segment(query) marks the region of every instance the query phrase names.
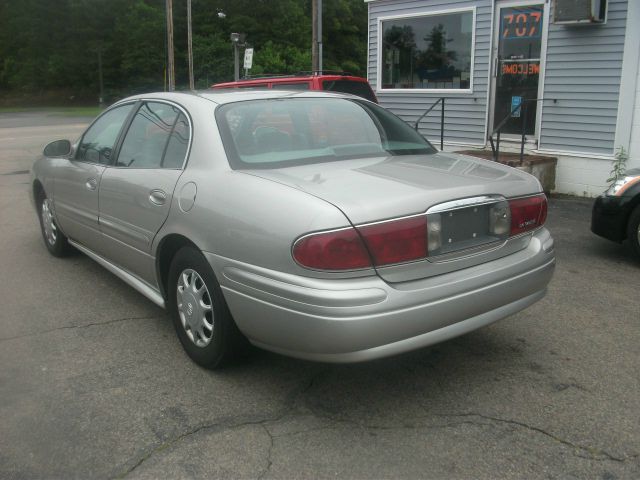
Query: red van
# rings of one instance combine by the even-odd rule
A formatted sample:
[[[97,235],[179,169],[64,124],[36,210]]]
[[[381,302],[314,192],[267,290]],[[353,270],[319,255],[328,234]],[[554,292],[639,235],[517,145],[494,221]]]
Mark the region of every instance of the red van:
[[[371,87],[365,78],[354,76],[345,72],[324,72],[305,72],[292,75],[265,76],[243,79],[236,82],[230,82],[214,84],[211,88],[215,89],[236,88],[268,88],[286,90],[316,90],[331,91],[356,95],[377,103],[377,99]]]

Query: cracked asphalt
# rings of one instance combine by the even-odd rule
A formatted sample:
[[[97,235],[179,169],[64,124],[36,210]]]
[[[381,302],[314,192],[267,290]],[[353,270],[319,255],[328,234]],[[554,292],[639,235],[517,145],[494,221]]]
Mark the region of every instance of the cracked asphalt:
[[[640,477],[640,262],[633,260],[629,248],[596,237],[589,232],[590,200],[563,197],[551,199],[548,224],[556,240],[558,265],[547,296],[531,308],[486,328],[442,344],[397,357],[358,365],[325,365],[294,360],[260,351],[236,366],[215,373],[199,368],[185,356],[165,313],[82,254],[61,260],[47,255],[27,194],[29,165],[49,140],[76,137],[89,120],[33,112],[0,115],[0,478],[424,478],[598,478],[607,480]]]

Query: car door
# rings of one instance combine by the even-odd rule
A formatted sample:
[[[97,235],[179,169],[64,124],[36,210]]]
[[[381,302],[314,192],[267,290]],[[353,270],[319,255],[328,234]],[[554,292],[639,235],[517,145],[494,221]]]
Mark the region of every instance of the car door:
[[[167,218],[172,201],[174,188],[181,174],[188,152],[191,134],[190,123],[185,111],[176,105],[166,102],[148,101],[142,103],[134,115],[129,127],[120,144],[113,164],[107,167],[102,176],[99,194],[99,219],[101,231],[105,236],[105,244],[108,259],[150,284],[155,285],[155,262],[151,246],[153,239]]]
[[[74,153],[69,159],[58,162],[55,172],[53,202],[57,222],[67,237],[80,243],[97,252],[100,251],[101,239],[102,235],[99,228],[98,217],[99,188],[102,175],[105,169],[105,165],[109,163],[120,132],[133,108],[133,102],[110,109],[97,118],[84,134],[78,144]]]

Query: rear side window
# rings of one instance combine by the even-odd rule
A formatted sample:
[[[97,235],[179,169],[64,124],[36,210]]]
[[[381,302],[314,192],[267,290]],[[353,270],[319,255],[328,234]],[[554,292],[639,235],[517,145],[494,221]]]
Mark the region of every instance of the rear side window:
[[[271,88],[278,90],[310,90],[310,82],[299,82],[297,83],[273,83]]]
[[[161,166],[164,168],[181,168],[184,162],[188,149],[190,133],[190,129],[188,121],[184,114],[181,113],[178,118],[172,131],[169,140]]]
[[[105,165],[110,163],[113,149],[117,138],[127,117],[135,104],[128,104],[111,109],[98,118],[86,132],[83,137],[79,145],[75,159],[79,161],[83,161]]]
[[[376,103],[377,101],[368,83],[345,80],[325,80],[323,83],[323,90],[351,94],[356,95]]]
[[[155,102],[147,102],[140,107],[135,116],[121,146],[116,165],[120,167],[139,168],[162,168],[163,160],[170,138],[177,124],[178,118],[181,114],[180,110],[172,105]]]

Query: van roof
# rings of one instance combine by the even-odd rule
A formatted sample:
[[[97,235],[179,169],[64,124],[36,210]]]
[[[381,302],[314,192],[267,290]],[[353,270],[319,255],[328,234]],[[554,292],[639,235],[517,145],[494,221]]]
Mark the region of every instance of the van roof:
[[[268,75],[245,78],[237,81],[218,83],[211,86],[211,88],[229,88],[239,86],[262,85],[266,83],[294,83],[308,81],[313,78],[319,78],[322,80],[343,80],[364,83],[368,83],[366,78],[355,76],[347,72],[301,72],[301,73],[286,75]]]

